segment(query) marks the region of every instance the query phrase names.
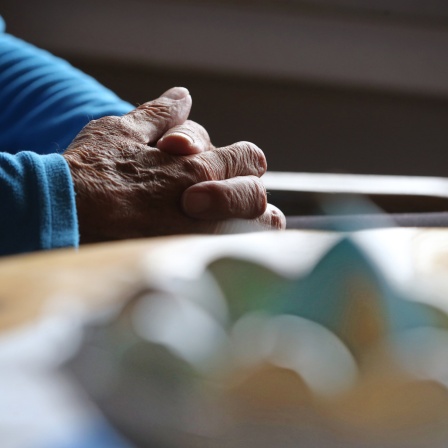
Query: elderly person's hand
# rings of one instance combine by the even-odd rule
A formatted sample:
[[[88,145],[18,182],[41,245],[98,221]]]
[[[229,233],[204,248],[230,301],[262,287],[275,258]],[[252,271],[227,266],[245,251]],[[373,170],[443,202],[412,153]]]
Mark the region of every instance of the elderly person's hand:
[[[266,170],[266,160],[261,150],[251,143],[242,142],[221,148],[212,147],[206,130],[192,121],[186,121],[191,107],[191,98],[186,89],[173,88],[156,100],[146,103],[122,117],[107,117],[90,122],[77,136],[64,154],[70,169],[75,189],[81,243],[150,236],[186,233],[219,233],[229,219],[246,219],[263,228],[285,228],[285,218],[279,210],[267,204],[266,192],[259,178]]]

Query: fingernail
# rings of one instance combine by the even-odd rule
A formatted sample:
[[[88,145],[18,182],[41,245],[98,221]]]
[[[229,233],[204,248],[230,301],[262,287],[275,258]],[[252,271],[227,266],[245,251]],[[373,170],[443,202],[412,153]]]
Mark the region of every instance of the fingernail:
[[[160,96],[176,100],[179,100],[184,98],[189,95],[189,90],[183,87],[174,87],[165,92]]]
[[[185,133],[179,132],[173,132],[165,135],[159,142],[159,143],[163,143],[162,142],[169,137],[179,137],[184,139],[187,140],[189,145],[193,145],[194,143],[194,141],[192,137]]]
[[[199,215],[203,213],[209,209],[211,205],[211,198],[208,193],[200,192],[186,192],[184,196],[183,204],[185,212],[190,215]]]
[[[167,153],[179,155],[190,155],[198,153],[202,151],[202,148],[198,147],[193,138],[189,135],[185,133],[179,132],[173,132],[167,134],[163,137],[157,142],[157,148]]]

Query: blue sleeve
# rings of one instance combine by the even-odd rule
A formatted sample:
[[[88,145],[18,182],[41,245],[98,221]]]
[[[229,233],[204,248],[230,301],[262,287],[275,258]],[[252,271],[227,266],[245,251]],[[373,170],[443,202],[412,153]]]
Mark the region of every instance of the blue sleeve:
[[[75,196],[69,170],[64,158],[60,154],[39,155],[33,152],[22,152],[15,155],[0,152],[0,255],[7,255],[17,253],[57,248],[78,245],[78,230],[75,203]]]
[[[32,151],[42,154],[62,152],[79,132],[90,120],[109,115],[121,115],[133,109],[132,105],[122,100],[91,77],[76,69],[67,62],[12,36],[2,32],[5,24],[0,19],[0,151],[14,153],[21,151]]]
[[[121,115],[133,109],[132,105],[124,101],[90,77],[58,58],[4,32],[4,21],[0,18],[0,255],[70,246],[77,246],[79,240],[74,190],[68,166],[61,154],[88,121],[108,115]]]

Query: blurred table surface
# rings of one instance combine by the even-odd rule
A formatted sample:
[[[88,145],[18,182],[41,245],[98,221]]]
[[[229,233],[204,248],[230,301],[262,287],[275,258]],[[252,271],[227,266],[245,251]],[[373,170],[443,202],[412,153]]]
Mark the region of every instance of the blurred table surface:
[[[265,265],[285,276],[301,275],[311,268],[332,244],[345,235],[335,232],[286,230],[282,232],[261,232],[215,236],[182,236],[134,240],[85,246],[77,250],[66,249],[0,258],[0,330],[4,332],[24,325],[41,316],[47,304],[67,300],[81,304],[93,310],[119,303],[131,297],[143,288],[156,285],[162,279],[178,276],[196,276],[211,260],[225,256],[242,257]],[[354,232],[351,237],[373,247],[380,248],[377,252],[388,264],[387,268],[407,273],[400,279],[405,282],[418,280],[423,287],[431,289],[430,300],[438,301],[444,306],[448,291],[448,229],[402,228],[385,229]]]

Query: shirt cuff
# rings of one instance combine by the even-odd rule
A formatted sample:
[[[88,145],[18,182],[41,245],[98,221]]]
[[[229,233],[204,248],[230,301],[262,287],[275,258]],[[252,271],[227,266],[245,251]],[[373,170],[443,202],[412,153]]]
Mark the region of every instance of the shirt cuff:
[[[76,208],[75,193],[70,171],[68,165],[63,156],[56,154],[40,156],[44,166],[47,182],[47,189],[49,201],[49,206],[46,226],[47,230],[42,236],[42,248],[47,249],[67,247],[72,246],[77,247],[79,244],[79,236],[77,215]]]

